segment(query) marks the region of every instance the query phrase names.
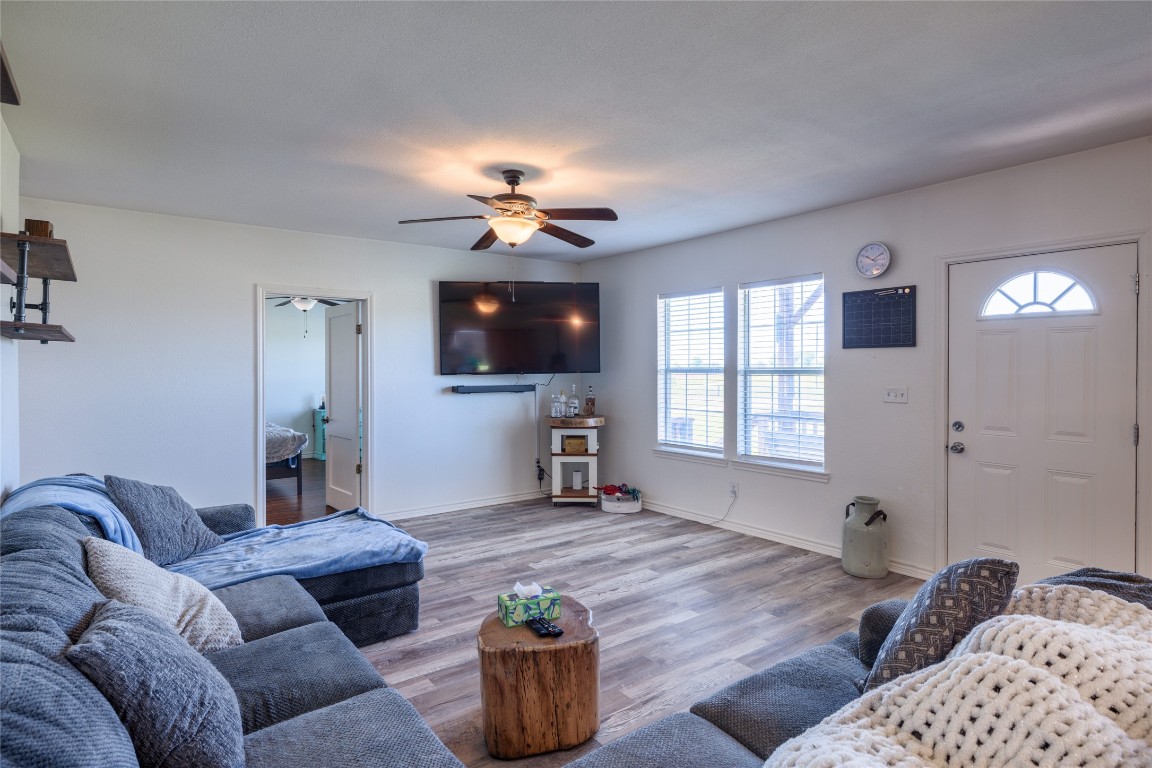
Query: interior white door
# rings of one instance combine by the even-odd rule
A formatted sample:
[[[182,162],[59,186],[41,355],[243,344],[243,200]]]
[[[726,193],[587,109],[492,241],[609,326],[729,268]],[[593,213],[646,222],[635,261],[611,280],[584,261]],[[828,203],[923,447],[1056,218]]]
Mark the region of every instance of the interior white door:
[[[326,372],[327,415],[328,421],[326,433],[326,504],[339,510],[349,509],[361,505],[361,455],[360,422],[361,407],[360,336],[358,332],[360,302],[352,301],[325,309],[326,345]]]
[[[1135,569],[1136,398],[1137,302],[1132,276],[1137,270],[1136,245],[1127,244],[952,265],[949,269],[949,439],[951,447],[948,470],[948,554],[950,562],[979,555],[1018,561],[1021,584],[1089,565],[1127,571]],[[1076,292],[1060,279],[1019,276],[1041,272],[1059,272],[1079,282],[1095,309],[1075,312]],[[985,302],[993,295],[1001,311],[1015,313],[981,317]]]

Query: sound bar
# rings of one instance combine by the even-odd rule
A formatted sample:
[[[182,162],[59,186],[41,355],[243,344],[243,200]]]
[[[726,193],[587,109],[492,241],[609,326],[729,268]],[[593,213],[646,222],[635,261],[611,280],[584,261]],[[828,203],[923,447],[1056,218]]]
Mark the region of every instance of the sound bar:
[[[451,389],[454,393],[461,394],[489,393],[506,392],[531,392],[535,390],[536,385],[532,384],[507,384],[503,385],[484,385],[474,386],[460,385],[452,386]]]

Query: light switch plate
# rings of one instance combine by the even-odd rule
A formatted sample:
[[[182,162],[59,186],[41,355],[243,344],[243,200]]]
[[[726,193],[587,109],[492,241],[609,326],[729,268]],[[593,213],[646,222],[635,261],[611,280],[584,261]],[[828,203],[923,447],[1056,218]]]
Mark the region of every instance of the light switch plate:
[[[887,387],[884,391],[883,403],[891,403],[908,404],[908,391],[906,387]]]

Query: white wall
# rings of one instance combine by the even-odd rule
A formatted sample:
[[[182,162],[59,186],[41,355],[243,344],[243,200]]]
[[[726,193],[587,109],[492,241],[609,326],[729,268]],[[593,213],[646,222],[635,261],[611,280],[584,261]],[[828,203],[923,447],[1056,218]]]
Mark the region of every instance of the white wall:
[[[583,265],[581,279],[601,282],[604,340],[602,374],[585,377],[599,392],[598,409],[610,417],[604,436],[604,477],[641,487],[648,507],[695,519],[718,520],[729,506],[728,483],[740,483],[740,495],[724,526],[830,553],[839,553],[843,508],[855,494],[876,495],[889,514],[894,569],[923,576],[940,566],[939,534],[943,408],[940,380],[944,350],[941,340],[942,258],[961,253],[1005,249],[1152,228],[1152,140],[1143,139]],[[826,466],[831,478],[827,484],[654,455],[656,431],[656,295],[723,285],[733,305],[737,283],[824,272],[827,292]],[[913,349],[841,350],[841,293],[897,285],[918,285],[918,345]],[[871,281],[856,276],[852,260],[859,246],[880,239],[894,250],[894,265],[882,279]],[[907,386],[908,405],[882,404],[881,393],[885,386]],[[1142,501],[1143,537],[1148,540],[1148,501]],[[1144,346],[1142,377],[1152,370]],[[1152,412],[1144,403],[1142,420],[1152,423]],[[1148,253],[1141,253],[1142,269],[1148,270]]]
[[[0,499],[20,484],[20,449],[19,358],[17,342],[0,337]],[[7,232],[18,232],[23,228],[20,213],[19,187],[20,155],[6,126],[0,116],[0,230]],[[14,286],[4,285],[0,293],[0,313],[6,321],[12,318],[8,308],[14,293]]]
[[[311,440],[303,455],[311,458],[316,445],[312,410],[319,407],[325,388],[325,340],[324,305],[318,304],[306,314],[290,304],[280,307],[274,306],[283,300],[266,301],[265,326],[264,410],[266,420],[308,435]]]
[[[331,289],[335,293],[371,291],[373,300],[373,391],[371,432],[377,441],[367,473],[375,493],[373,511],[383,514],[470,506],[529,495],[536,490],[532,395],[453,395],[447,387],[478,378],[436,376],[435,281],[442,279],[501,280],[508,275],[508,255],[440,249],[294,232],[23,198],[23,215],[53,221],[56,233],[68,240],[80,281],[53,287],[53,315],[77,337],[76,343],[42,346],[20,358],[22,480],[70,472],[112,473],[173,486],[195,505],[250,501],[256,498],[256,285],[292,285]],[[572,265],[517,260],[516,276],[525,280],[572,280],[578,271]],[[510,383],[514,377],[484,377],[483,383]]]

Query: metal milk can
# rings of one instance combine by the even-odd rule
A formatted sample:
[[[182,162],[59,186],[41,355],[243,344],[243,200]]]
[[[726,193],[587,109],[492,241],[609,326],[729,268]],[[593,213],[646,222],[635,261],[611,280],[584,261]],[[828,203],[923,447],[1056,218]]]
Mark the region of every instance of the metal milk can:
[[[883,578],[889,571],[887,516],[885,512],[878,509],[879,499],[868,496],[856,496],[845,508],[845,520],[843,526],[842,551],[842,568],[846,573],[863,578]]]

